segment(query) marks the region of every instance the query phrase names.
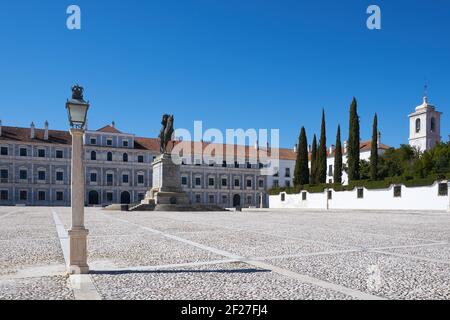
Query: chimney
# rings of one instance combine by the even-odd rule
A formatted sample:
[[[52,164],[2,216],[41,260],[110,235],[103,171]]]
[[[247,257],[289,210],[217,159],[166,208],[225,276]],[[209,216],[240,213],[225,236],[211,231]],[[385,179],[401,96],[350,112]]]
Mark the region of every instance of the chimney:
[[[0,136],[2,136],[2,122],[0,119]]]
[[[44,130],[44,140],[48,140],[49,138],[49,125],[48,121],[45,121]]]
[[[115,127],[115,121],[112,121],[111,127],[112,126],[114,129]]]
[[[257,140],[255,144],[255,148],[258,152],[259,150],[259,141]]]
[[[348,151],[348,142],[346,141],[344,141],[344,153],[345,155]]]
[[[31,139],[35,139],[35,126],[33,121],[30,126],[30,137]]]
[[[268,141],[267,144],[267,152],[270,152],[270,145]]]
[[[335,151],[335,145],[331,145],[329,149],[329,153],[330,155],[334,153],[333,152]]]
[[[298,150],[298,145],[296,144],[295,143],[294,149],[293,149],[296,154]]]

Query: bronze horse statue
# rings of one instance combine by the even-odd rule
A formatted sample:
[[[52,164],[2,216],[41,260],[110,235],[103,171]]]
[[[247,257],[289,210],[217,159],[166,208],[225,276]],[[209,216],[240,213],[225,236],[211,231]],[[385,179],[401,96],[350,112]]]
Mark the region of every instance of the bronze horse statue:
[[[162,126],[159,137],[160,139],[160,152],[163,154],[167,153],[167,147],[168,143],[172,140],[172,136],[174,132],[174,117],[175,116],[171,115],[164,114],[161,122]]]

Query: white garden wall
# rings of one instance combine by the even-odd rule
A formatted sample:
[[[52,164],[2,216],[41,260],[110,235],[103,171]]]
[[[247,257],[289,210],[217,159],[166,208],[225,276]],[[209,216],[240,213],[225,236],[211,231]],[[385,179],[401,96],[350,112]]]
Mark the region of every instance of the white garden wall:
[[[394,197],[394,185],[387,189],[370,190],[363,188],[364,197],[360,200],[357,195],[357,188],[351,191],[342,191],[338,192],[332,191],[332,199],[328,201],[327,192],[319,193],[307,193],[306,200],[302,200],[302,194],[284,194],[286,200],[282,202],[282,195],[269,196],[269,204],[270,208],[294,208],[317,209],[339,209],[380,210],[421,210],[444,211],[450,211],[450,196],[439,196],[438,193],[439,184],[437,182],[431,186],[419,187],[409,187],[401,186],[401,197]]]

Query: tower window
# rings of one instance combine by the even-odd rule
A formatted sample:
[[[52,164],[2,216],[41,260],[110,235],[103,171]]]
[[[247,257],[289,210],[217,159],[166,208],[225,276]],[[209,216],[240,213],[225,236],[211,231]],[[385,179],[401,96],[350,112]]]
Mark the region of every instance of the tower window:
[[[431,118],[431,123],[430,128],[431,126],[431,132],[435,132],[436,128],[436,122],[434,117]]]
[[[416,121],[416,133],[419,133],[421,130],[421,121],[422,120],[418,119]]]

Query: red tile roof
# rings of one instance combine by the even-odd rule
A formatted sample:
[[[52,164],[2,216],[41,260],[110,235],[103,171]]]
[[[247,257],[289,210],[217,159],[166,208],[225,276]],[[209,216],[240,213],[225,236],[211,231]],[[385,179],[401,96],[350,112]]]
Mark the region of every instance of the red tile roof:
[[[168,144],[169,152],[176,145],[181,145],[186,152],[190,146],[191,153],[198,152],[200,149],[202,153],[206,152],[218,157],[235,156],[241,158],[254,158],[256,155],[255,148],[247,146],[220,144],[201,142],[184,141],[182,142],[173,142]],[[4,141],[33,142],[59,144],[71,144],[71,134],[67,131],[49,130],[49,139],[44,141],[44,129],[35,129],[35,138],[31,139],[31,128],[8,127],[3,126],[0,141]],[[135,137],[135,149],[146,150],[159,153],[160,145],[160,140],[156,138]],[[268,156],[275,155],[278,150],[279,160],[296,160],[296,152],[292,149],[283,148],[275,149],[269,148]],[[364,141],[359,144],[361,152],[371,151],[371,141]],[[118,129],[108,125],[96,131],[111,133],[121,133]],[[380,148],[385,150],[391,148],[381,143]],[[260,148],[260,151],[264,157],[266,148]],[[330,157],[334,155],[334,152],[330,154],[327,148],[327,155]]]
[[[118,130],[114,127],[110,125],[107,125],[97,130],[98,132],[113,133],[120,133],[118,134],[122,133],[122,132]]]

